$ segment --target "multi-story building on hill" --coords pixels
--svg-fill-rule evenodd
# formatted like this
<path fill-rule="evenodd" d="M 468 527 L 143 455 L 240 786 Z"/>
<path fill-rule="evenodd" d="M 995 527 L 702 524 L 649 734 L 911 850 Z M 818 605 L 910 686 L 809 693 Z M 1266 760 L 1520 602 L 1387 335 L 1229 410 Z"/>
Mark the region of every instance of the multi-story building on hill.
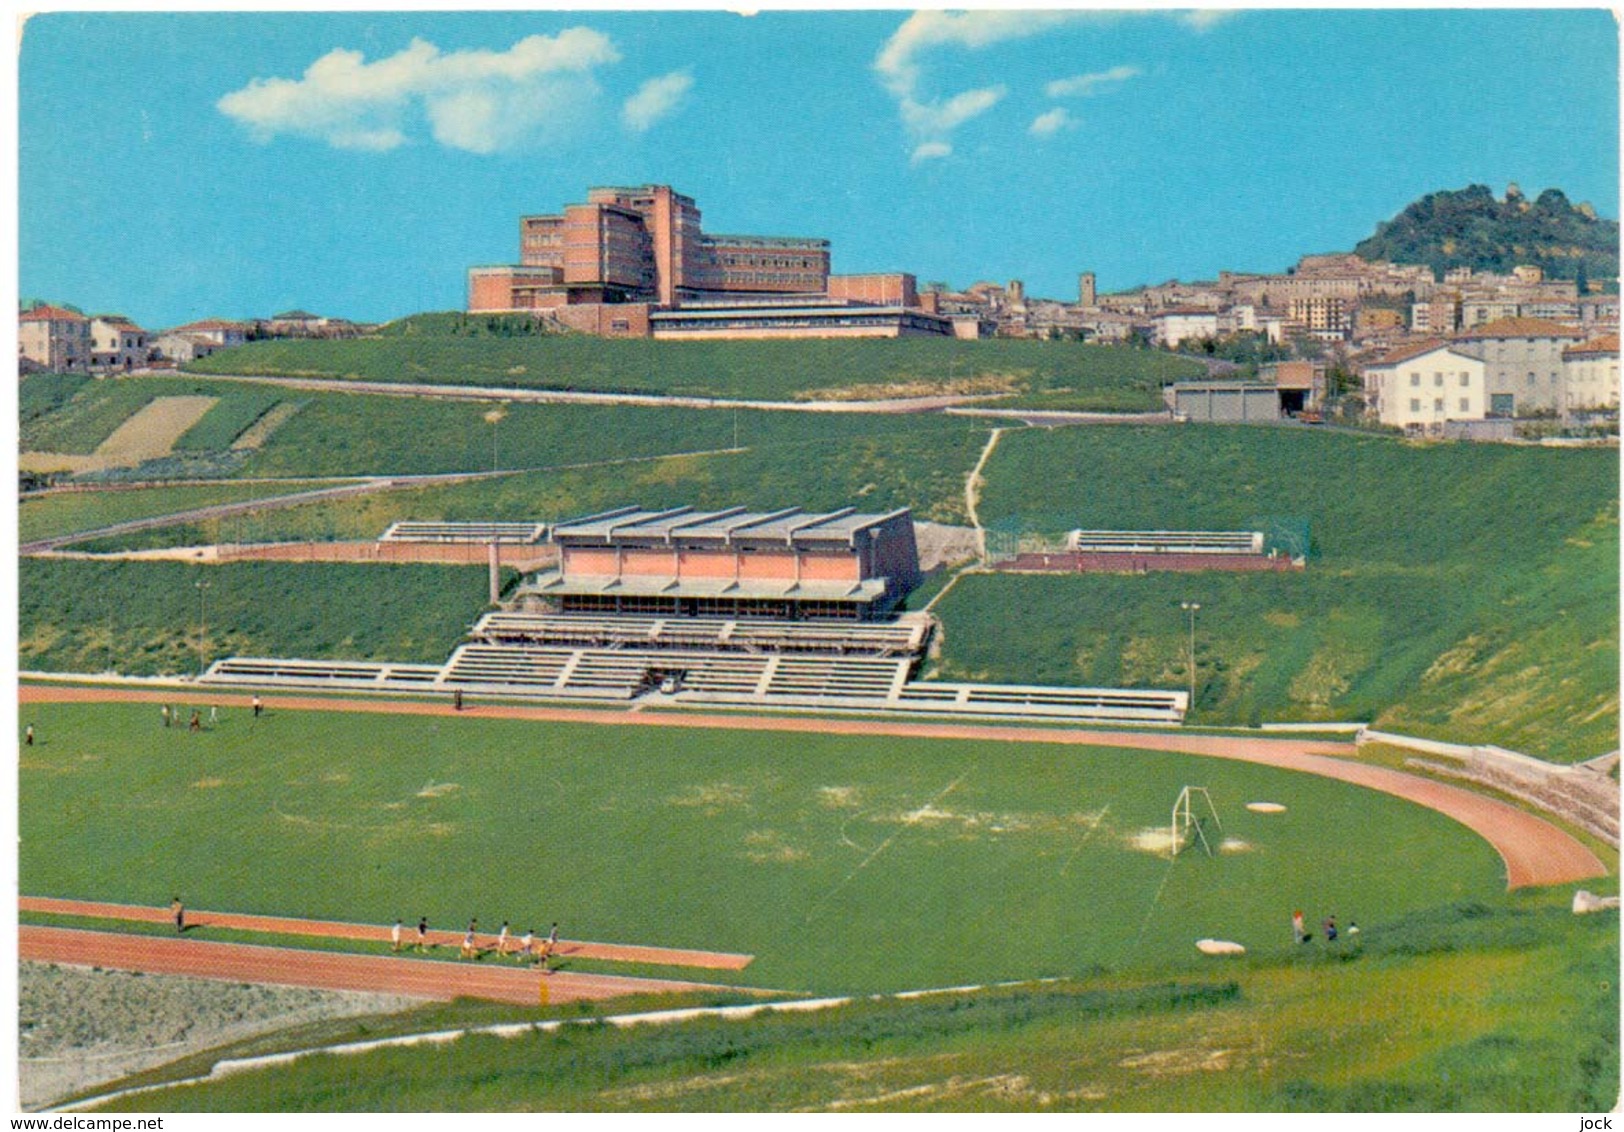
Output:
<path fill-rule="evenodd" d="M 1394 351 L 1364 370 L 1365 401 L 1370 412 L 1384 424 L 1439 434 L 1447 422 L 1482 420 L 1487 415 L 1485 364 L 1481 359 L 1465 354 L 1445 341 L 1432 339 Z"/>
<path fill-rule="evenodd" d="M 1565 349 L 1584 341 L 1585 334 L 1578 328 L 1544 320 L 1507 317 L 1459 333 L 1452 342 L 1455 350 L 1478 358 L 1485 362 L 1489 416 L 1525 416 L 1531 413 L 1566 411 L 1566 398 L 1563 381 Z"/>
<path fill-rule="evenodd" d="M 902 273 L 837 276 L 830 275 L 830 242 L 823 238 L 706 234 L 695 200 L 664 185 L 590 188 L 585 203 L 570 204 L 559 214 L 525 216 L 520 219 L 520 264 L 469 269 L 469 313 L 537 312 L 569 328 L 610 336 L 822 336 L 835 328 L 822 308 L 831 304 L 863 309 L 860 333 L 877 335 L 952 334 L 952 322 L 921 311 L 913 276 Z M 710 312 L 705 319 L 653 318 L 702 304 Z M 783 300 L 797 300 L 805 315 L 795 315 Z M 769 317 L 754 313 L 757 306 L 773 308 Z M 738 310 L 736 318 L 723 313 L 729 306 Z"/>
<path fill-rule="evenodd" d="M 101 315 L 91 319 L 92 353 L 93 365 L 102 369 L 127 371 L 146 365 L 149 359 L 148 333 L 129 319 L 119 315 Z"/>
<path fill-rule="evenodd" d="M 90 320 L 83 315 L 63 308 L 41 304 L 19 314 L 19 358 L 21 366 L 53 372 L 86 371 L 92 366 L 93 344 Z"/>
<path fill-rule="evenodd" d="M 1563 350 L 1565 409 L 1576 412 L 1618 410 L 1620 403 L 1620 337 L 1615 333 L 1571 346 Z"/>

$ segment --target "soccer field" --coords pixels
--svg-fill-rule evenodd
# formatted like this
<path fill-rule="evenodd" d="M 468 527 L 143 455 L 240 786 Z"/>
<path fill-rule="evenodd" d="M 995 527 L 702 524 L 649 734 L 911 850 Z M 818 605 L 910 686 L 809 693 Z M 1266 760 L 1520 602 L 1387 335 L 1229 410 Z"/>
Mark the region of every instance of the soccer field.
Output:
<path fill-rule="evenodd" d="M 426 915 L 437 928 L 511 921 L 519 931 L 558 920 L 569 938 L 746 952 L 758 957 L 735 981 L 785 989 L 868 991 L 1203 962 L 1193 944 L 1205 936 L 1238 941 L 1268 959 L 1290 951 L 1290 911 L 1374 927 L 1425 907 L 1503 892 L 1502 862 L 1488 845 L 1446 817 L 1385 795 L 1301 774 L 1227 761 L 1113 748 L 577 724 L 273 710 L 258 720 L 235 708 L 203 734 L 163 728 L 152 704 L 35 704 L 26 709 L 42 740 L 21 761 L 21 892 L 160 905 L 179 892 L 191 907 L 375 922 Z M 1207 827 L 1218 855 L 1189 850 L 1171 862 L 1166 851 L 1169 810 L 1183 785 L 1207 786 L 1224 828 Z M 1247 810 L 1257 800 L 1285 806 L 1280 814 Z"/>

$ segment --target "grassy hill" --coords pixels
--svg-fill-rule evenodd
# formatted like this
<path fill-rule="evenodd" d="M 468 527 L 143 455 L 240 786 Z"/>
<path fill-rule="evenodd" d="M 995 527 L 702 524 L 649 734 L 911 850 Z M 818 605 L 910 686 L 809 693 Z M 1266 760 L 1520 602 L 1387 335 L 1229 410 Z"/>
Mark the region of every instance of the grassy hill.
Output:
<path fill-rule="evenodd" d="M 1181 688 L 1189 678 L 1182 601 L 1198 600 L 1196 721 L 1233 724 L 1290 719 L 1366 720 L 1459 742 L 1493 742 L 1563 761 L 1598 755 L 1618 744 L 1618 456 L 1615 450 L 1560 451 L 1480 445 L 1411 445 L 1386 439 L 1263 429 L 1192 428 L 1031 430 L 1006 435 L 986 469 L 981 514 L 990 526 L 1058 535 L 1071 527 L 1146 529 L 1248 529 L 1261 518 L 1286 516 L 1309 524 L 1314 550 L 1306 572 L 1286 575 L 972 576 L 962 579 L 937 607 L 945 626 L 941 677 Z"/>
<path fill-rule="evenodd" d="M 601 339 L 578 334 L 512 335 L 478 331 L 482 323 L 471 315 L 419 315 L 392 325 L 377 337 L 342 341 L 290 340 L 262 341 L 214 354 L 187 367 L 197 373 L 318 376 L 400 382 L 459 384 L 766 400 L 870 399 L 947 393 L 1036 395 L 1046 407 L 1130 411 L 1161 409 L 1159 387 L 1168 381 L 1200 375 L 1199 365 L 1158 352 L 1077 343 L 1016 340 L 966 341 L 940 339 L 677 342 Z"/>
<path fill-rule="evenodd" d="M 115 1101 L 117 1111 L 439 1111 L 443 1110 L 944 1112 L 965 1111 L 1242 1112 L 1602 1112 L 1615 1104 L 1618 1090 L 1617 919 L 1570 916 L 1558 900 L 1446 906 L 1368 927 L 1359 949 L 1169 972 L 1159 978 L 1107 976 L 946 996 L 859 1002 L 828 1011 L 645 1027 L 580 1026 L 508 1039 L 475 1037 L 435 1046 L 318 1058 Z M 443 1028 L 444 1006 L 406 1015 L 329 1024 L 322 1033 L 265 1040 L 222 1051 L 226 1056 L 372 1038 L 394 1030 Z M 197 1061 L 138 1079 L 140 1083 L 208 1070 Z M 516 1021 L 512 1009 L 485 1008 L 490 1021 Z M 523 1012 L 534 1020 L 573 1013 L 557 1008 Z M 451 1023 L 479 1022 L 464 1009 Z"/>
<path fill-rule="evenodd" d="M 1616 292 L 1619 273 L 1619 222 L 1600 218 L 1586 206 L 1573 206 L 1559 189 L 1547 189 L 1531 202 L 1515 191 L 1498 201 L 1486 185 L 1473 185 L 1461 190 L 1432 193 L 1411 204 L 1391 220 L 1380 223 L 1373 235 L 1355 246 L 1355 253 L 1365 259 L 1429 265 L 1438 279 L 1450 268 L 1461 267 L 1504 274 L 1519 264 L 1541 267 L 1548 278 L 1604 281 Z"/>

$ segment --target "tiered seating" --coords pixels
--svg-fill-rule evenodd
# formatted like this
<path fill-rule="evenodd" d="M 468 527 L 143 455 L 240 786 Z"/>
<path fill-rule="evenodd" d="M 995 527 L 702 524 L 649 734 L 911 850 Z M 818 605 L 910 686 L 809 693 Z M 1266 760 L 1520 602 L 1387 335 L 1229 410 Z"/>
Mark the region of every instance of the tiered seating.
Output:
<path fill-rule="evenodd" d="M 535 544 L 541 542 L 546 530 L 545 524 L 510 522 L 450 522 L 400 521 L 391 525 L 379 538 L 382 542 L 479 543 Z"/>
<path fill-rule="evenodd" d="M 782 655 L 765 691 L 767 696 L 858 697 L 883 701 L 890 696 L 893 685 L 897 682 L 899 669 L 906 669 L 911 661 L 859 658 L 791 657 Z"/>
<path fill-rule="evenodd" d="M 1007 715 L 1095 721 L 1174 723 L 1181 722 L 1187 707 L 1188 693 L 1156 690 L 1046 687 L 1040 686 L 916 683 L 907 683 L 889 706 L 904 710 L 987 715 Z"/>
<path fill-rule="evenodd" d="M 442 666 L 384 663 L 235 657 L 215 662 L 200 679 L 202 683 L 278 686 L 416 690 L 432 687 L 440 675 Z"/>
<path fill-rule="evenodd" d="M 441 682 L 454 685 L 496 687 L 530 690 L 552 689 L 573 653 L 566 649 L 535 649 L 469 644 L 458 648 L 444 667 Z"/>
<path fill-rule="evenodd" d="M 1151 553 L 1264 554 L 1264 534 L 1250 531 L 1147 531 L 1073 530 L 1067 535 L 1066 548 L 1071 551 L 1146 554 Z"/>
<path fill-rule="evenodd" d="M 750 697 L 754 696 L 771 661 L 769 657 L 735 654 L 713 654 L 705 657 L 702 664 L 688 668 L 682 681 L 680 697 L 690 693 L 707 696 Z"/>
<path fill-rule="evenodd" d="M 921 653 L 930 627 L 925 620 L 890 624 L 798 622 L 794 621 L 606 616 L 543 613 L 531 614 L 496 612 L 485 615 L 471 632 L 475 638 L 492 643 L 525 643 L 587 647 L 623 647 L 761 652 L 892 656 Z"/>

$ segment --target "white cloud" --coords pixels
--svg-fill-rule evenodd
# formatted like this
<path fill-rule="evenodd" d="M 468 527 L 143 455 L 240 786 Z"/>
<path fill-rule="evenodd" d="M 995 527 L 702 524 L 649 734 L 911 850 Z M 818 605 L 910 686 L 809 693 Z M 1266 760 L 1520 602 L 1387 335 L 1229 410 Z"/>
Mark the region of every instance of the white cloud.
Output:
<path fill-rule="evenodd" d="M 946 100 L 937 100 L 925 105 L 906 97 L 902 102 L 900 108 L 903 121 L 916 135 L 924 137 L 938 137 L 949 133 L 963 123 L 986 112 L 999 102 L 1008 92 L 1003 86 L 964 91 Z"/>
<path fill-rule="evenodd" d="M 1205 32 L 1212 27 L 1237 15 L 1237 9 L 1195 9 L 1179 13 L 1179 21 L 1196 32 Z"/>
<path fill-rule="evenodd" d="M 946 142 L 934 141 L 922 143 L 915 147 L 910 157 L 910 163 L 916 165 L 928 160 L 944 158 L 951 155 L 953 151 L 952 146 Z"/>
<path fill-rule="evenodd" d="M 1031 123 L 1028 129 L 1032 135 L 1040 137 L 1049 137 L 1074 123 L 1065 107 L 1055 107 L 1037 116 Z"/>
<path fill-rule="evenodd" d="M 399 53 L 368 64 L 361 52 L 337 48 L 313 62 L 300 79 L 260 78 L 218 100 L 217 108 L 263 141 L 285 134 L 316 138 L 338 148 L 381 151 L 396 148 L 410 140 L 408 131 L 418 111 L 426 118 L 435 141 L 453 148 L 484 154 L 557 138 L 587 107 L 598 93 L 592 70 L 621 58 L 608 37 L 588 27 L 575 27 L 553 36 L 533 35 L 500 52 L 480 49 L 443 53 L 433 44 L 417 38 Z"/>
<path fill-rule="evenodd" d="M 637 132 L 644 132 L 676 110 L 693 84 L 693 77 L 685 71 L 676 71 L 644 82 L 632 96 L 627 99 L 622 108 L 622 119 L 627 127 Z"/>
<path fill-rule="evenodd" d="M 1059 98 L 1071 96 L 1085 97 L 1111 90 L 1142 73 L 1139 68 L 1129 65 L 1120 65 L 1104 71 L 1080 75 L 1047 83 L 1043 91 L 1050 98 Z"/>

